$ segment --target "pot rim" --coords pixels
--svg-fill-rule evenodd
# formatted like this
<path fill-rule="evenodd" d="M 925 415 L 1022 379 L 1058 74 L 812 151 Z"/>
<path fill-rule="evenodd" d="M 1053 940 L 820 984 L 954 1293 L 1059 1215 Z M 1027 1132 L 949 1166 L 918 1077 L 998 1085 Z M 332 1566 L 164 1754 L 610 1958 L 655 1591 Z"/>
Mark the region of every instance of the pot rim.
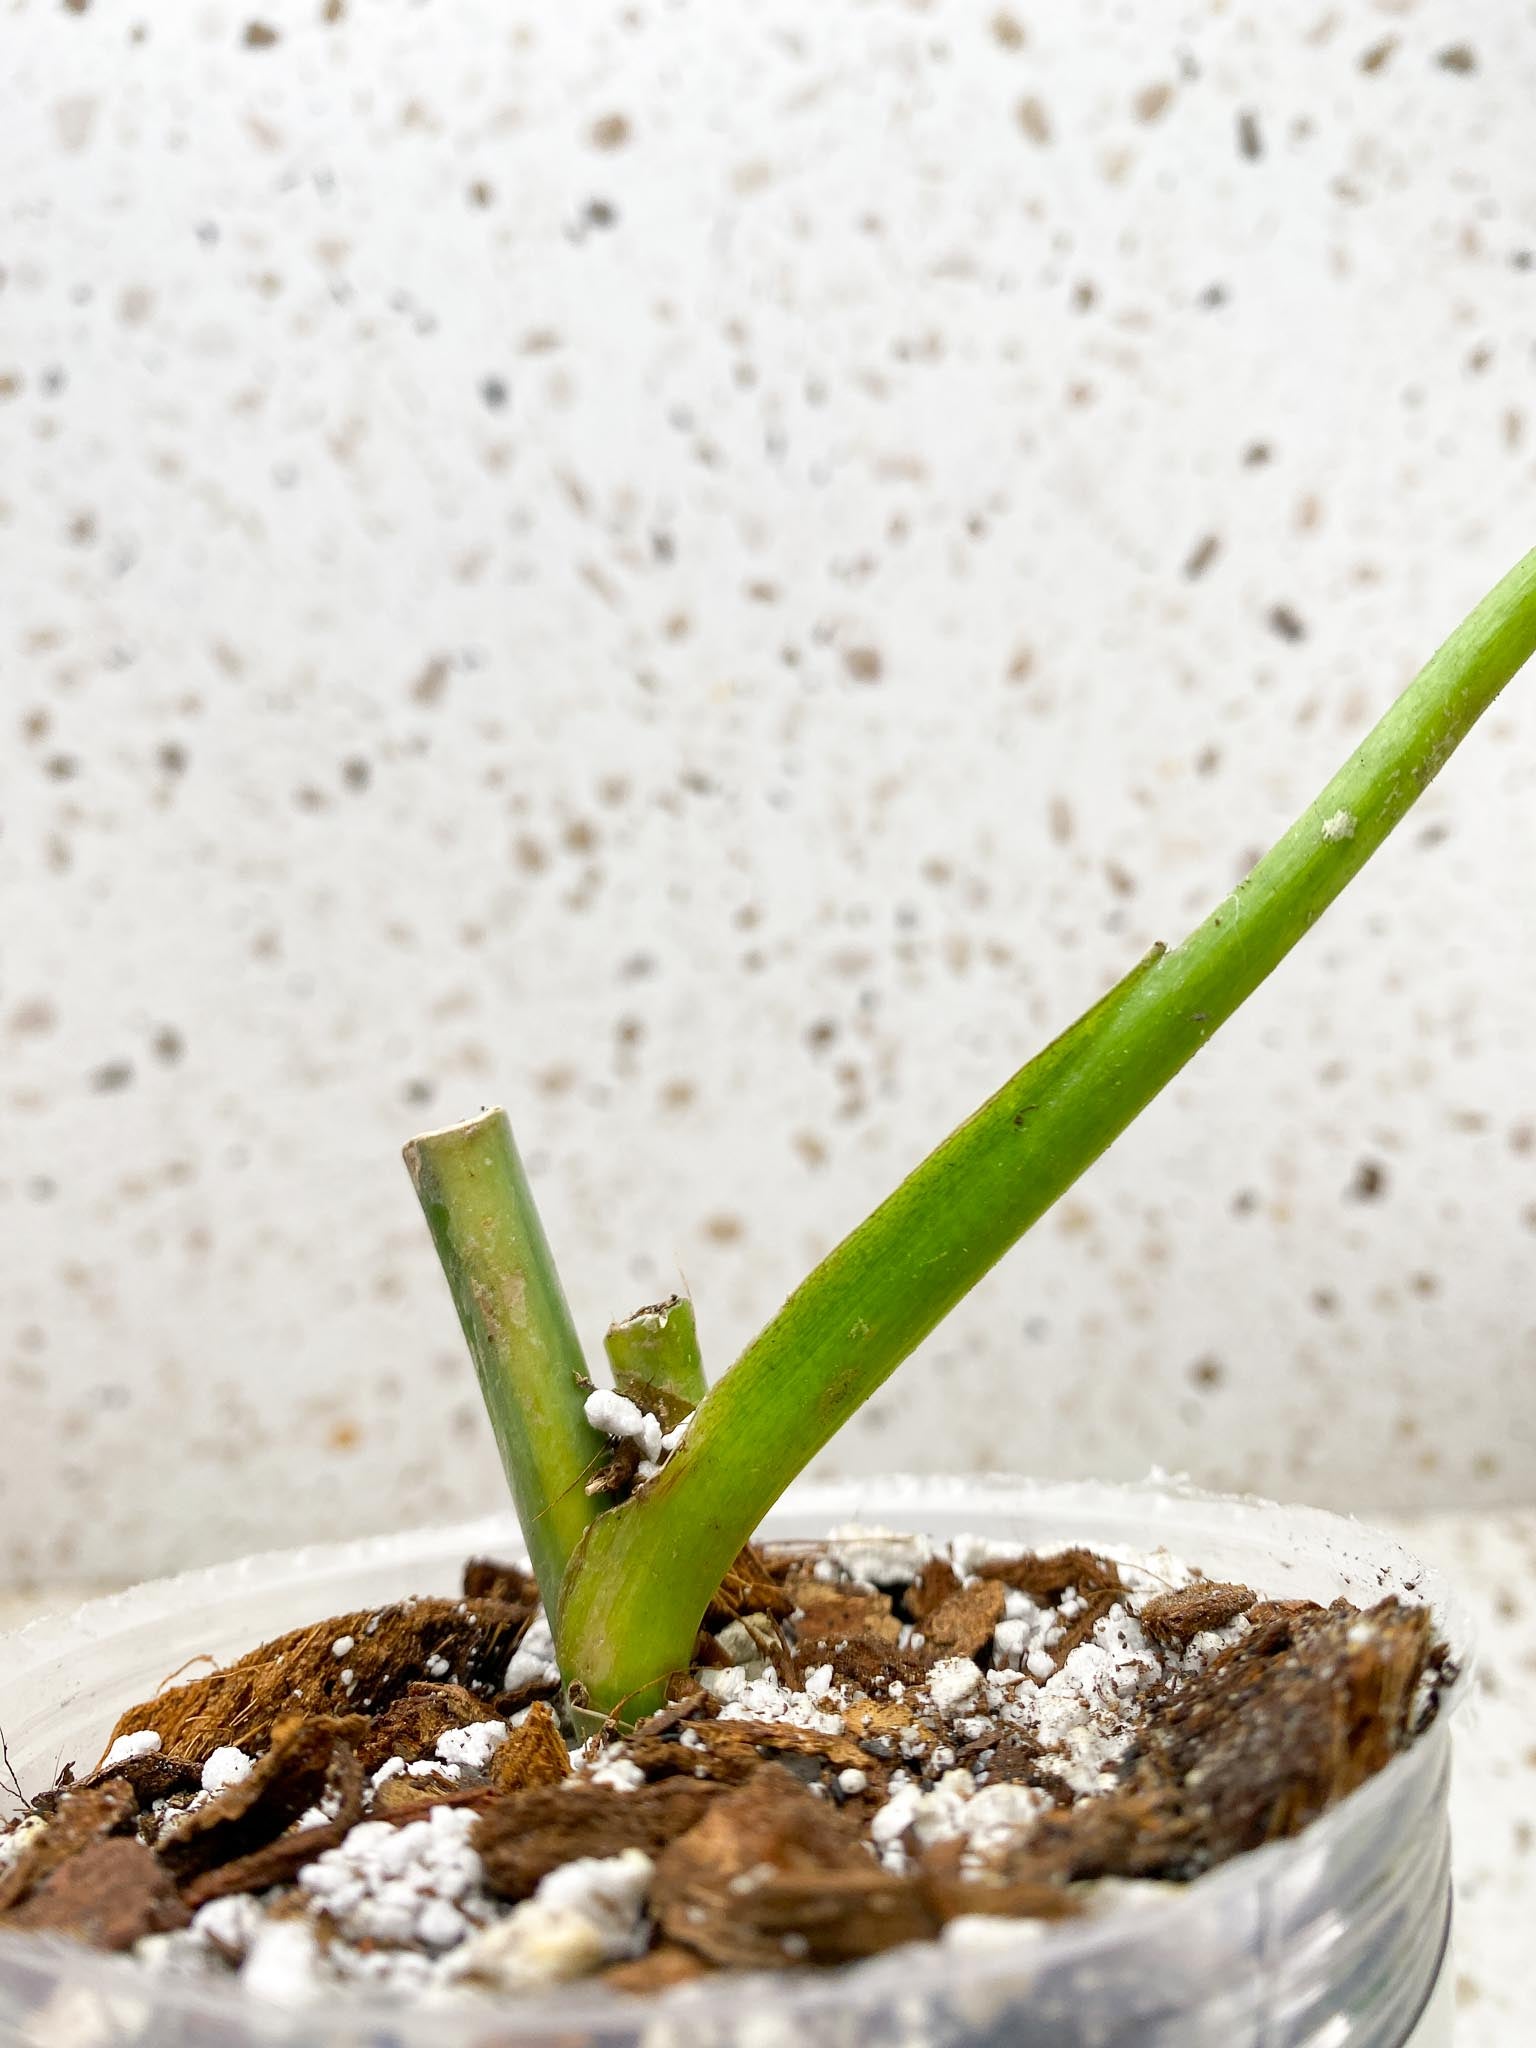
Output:
<path fill-rule="evenodd" d="M 1369 1550 L 1382 1589 L 1403 1591 L 1433 1608 L 1457 1662 L 1432 1728 L 1297 1836 L 1261 1845 L 1188 1882 L 1075 1921 L 1006 1923 L 1018 1938 L 979 1948 L 915 1943 L 833 1971 L 804 1974 L 728 1973 L 645 1997 L 577 1983 L 519 1999 L 514 2012 L 491 2001 L 393 2011 L 400 2038 L 449 2038 L 460 2022 L 492 2019 L 532 2041 L 547 2029 L 637 2025 L 668 2014 L 705 2016 L 771 1982 L 774 2007 L 783 2015 L 932 1982 L 960 1969 L 971 1982 L 1028 1970 L 1037 1954 L 1087 1961 L 1134 1934 L 1177 1939 L 1177 1915 L 1242 1893 L 1327 1850 L 1394 1804 L 1409 1774 L 1424 1771 L 1448 1745 L 1451 1719 L 1473 1690 L 1475 1651 L 1471 1617 L 1447 1580 L 1394 1538 L 1349 1515 L 1195 1487 L 1185 1477 L 1155 1471 L 1141 1481 L 1050 1481 L 1007 1475 L 882 1475 L 797 1482 L 772 1512 L 832 1526 L 857 1520 L 864 1495 L 879 1512 L 997 1515 L 1011 1506 L 1112 1519 L 1114 1507 L 1143 1534 L 1138 1544 L 1125 1534 L 1101 1538 L 1106 1547 L 1192 1546 L 1191 1533 L 1157 1527 L 1161 1518 L 1196 1513 L 1218 1527 L 1257 1534 L 1272 1517 L 1283 1517 L 1289 1544 L 1306 1541 L 1363 1562 Z M 266 1591 L 311 1580 L 319 1567 L 422 1565 L 431 1557 L 523 1550 L 514 1516 L 504 1512 L 466 1522 L 261 1552 L 141 1583 L 0 1637 L 0 1669 L 9 1679 L 165 1614 L 167 1600 L 238 1600 L 244 1579 Z M 0 1939 L 0 1994 L 10 1958 L 78 1987 L 229 2020 L 273 2010 L 232 1982 L 150 1973 L 130 1956 L 103 1955 L 57 1937 L 11 1934 Z M 383 2002 L 378 1992 L 329 1992 L 293 2011 L 307 2020 L 377 2017 Z"/>

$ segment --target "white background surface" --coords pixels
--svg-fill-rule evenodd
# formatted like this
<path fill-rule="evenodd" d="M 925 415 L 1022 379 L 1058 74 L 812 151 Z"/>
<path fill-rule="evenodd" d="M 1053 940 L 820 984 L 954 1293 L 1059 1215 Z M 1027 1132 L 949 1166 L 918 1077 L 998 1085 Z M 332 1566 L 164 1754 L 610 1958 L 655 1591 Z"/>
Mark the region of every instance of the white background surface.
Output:
<path fill-rule="evenodd" d="M 1294 813 L 1462 611 L 1531 543 L 1536 449 L 1536 16 L 1528 5 L 1143 6 L 442 4 L 58 6 L 7 8 L 0 73 L 0 1578 L 122 1575 L 489 1506 L 500 1485 L 448 1304 L 396 1152 L 412 1129 L 508 1102 L 584 1334 L 686 1277 L 715 1370 L 911 1161 L 1158 937 L 1175 940 Z M 1534 705 L 1516 689 L 1309 947 L 835 1445 L 828 1469 L 984 1466 L 1125 1476 L 1157 1462 L 1205 1481 L 1363 1508 L 1528 1501 L 1536 1484 Z"/>

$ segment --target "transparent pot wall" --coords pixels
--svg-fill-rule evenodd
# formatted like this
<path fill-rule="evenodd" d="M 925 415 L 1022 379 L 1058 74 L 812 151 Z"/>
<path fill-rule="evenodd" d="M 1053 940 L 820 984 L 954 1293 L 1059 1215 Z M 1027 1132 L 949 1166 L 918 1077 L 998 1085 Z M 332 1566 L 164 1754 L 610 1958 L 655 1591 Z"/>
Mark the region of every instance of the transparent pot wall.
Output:
<path fill-rule="evenodd" d="M 350 1998 L 290 2011 L 253 2007 L 231 1982 L 149 1977 L 124 1960 L 20 1937 L 0 1939 L 0 2040 L 41 2048 L 246 2048 L 575 2048 L 587 2042 L 610 2048 L 959 2048 L 1395 2048 L 1428 2042 L 1421 2024 L 1441 1970 L 1449 1917 L 1448 1729 L 1445 1715 L 1430 1735 L 1302 1837 L 1260 1850 L 1185 1888 L 1126 1887 L 1112 1910 L 1051 1927 L 990 1922 L 966 1940 L 901 1951 L 836 1975 L 717 1978 L 644 2003 L 579 1989 L 506 2008 L 456 2005 L 412 2012 Z M 288 1627 L 408 1593 L 452 1593 L 465 1557 L 515 1547 L 511 1523 L 499 1521 L 259 1558 L 139 1589 L 0 1643 L 0 1725 L 24 1786 L 50 1781 L 61 1757 L 91 1765 L 117 1712 L 196 1656 L 227 1659 Z M 1070 1541 L 1141 1550 L 1162 1544 L 1218 1577 L 1246 1581 L 1272 1596 L 1373 1601 L 1396 1589 L 1430 1599 L 1459 1652 L 1467 1649 L 1465 1617 L 1433 1575 L 1391 1541 L 1341 1518 L 1160 1488 L 967 1481 L 883 1480 L 795 1490 L 770 1519 L 769 1534 L 813 1535 L 850 1520 L 947 1536 L 969 1531 L 1048 1546 Z"/>

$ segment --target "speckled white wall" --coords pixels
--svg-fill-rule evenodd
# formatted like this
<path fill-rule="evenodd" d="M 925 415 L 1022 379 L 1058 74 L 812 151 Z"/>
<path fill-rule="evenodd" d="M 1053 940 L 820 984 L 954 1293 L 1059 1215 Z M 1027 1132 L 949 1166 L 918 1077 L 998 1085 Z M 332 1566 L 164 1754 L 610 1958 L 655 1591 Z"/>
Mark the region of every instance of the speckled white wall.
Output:
<path fill-rule="evenodd" d="M 1287 820 L 1468 603 L 1531 542 L 1536 455 L 1536 10 L 1504 0 L 1322 5 L 608 4 L 20 0 L 0 21 L 0 931 L 0 1576 L 124 1572 L 481 1507 L 500 1486 L 440 1279 L 396 1153 L 403 1136 L 501 1097 L 512 1106 L 584 1335 L 686 1275 L 717 1370 L 805 1268 L 922 1150 L 1157 937 L 1176 938 Z M 1308 948 L 845 1435 L 829 1463 L 1133 1474 L 1155 1461 L 1207 1480 L 1352 1505 L 1529 1497 L 1536 1483 L 1535 701 L 1514 692 Z"/>

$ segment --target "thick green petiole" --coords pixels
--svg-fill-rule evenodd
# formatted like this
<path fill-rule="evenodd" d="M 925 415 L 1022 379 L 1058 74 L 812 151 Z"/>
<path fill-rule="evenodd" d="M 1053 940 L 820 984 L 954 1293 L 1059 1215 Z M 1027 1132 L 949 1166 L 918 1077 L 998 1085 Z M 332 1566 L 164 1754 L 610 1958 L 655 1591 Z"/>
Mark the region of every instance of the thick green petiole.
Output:
<path fill-rule="evenodd" d="M 613 1324 L 604 1337 L 605 1346 L 618 1390 L 660 1414 L 663 1407 L 677 1411 L 663 1417 L 668 1427 L 703 1400 L 706 1386 L 692 1302 L 686 1296 L 673 1296 Z"/>
<path fill-rule="evenodd" d="M 413 1139 L 404 1149 L 405 1161 L 428 1221 L 474 1362 L 546 1610 L 554 1615 L 568 1561 L 580 1537 L 605 1503 L 584 1493 L 585 1482 L 606 1460 L 609 1444 L 585 1419 L 586 1376 L 582 1352 L 506 1116 L 499 1108 L 459 1125 Z"/>
<path fill-rule="evenodd" d="M 568 1571 L 556 1629 L 562 1667 L 596 1708 L 632 1718 L 655 1703 L 668 1674 L 687 1665 L 698 1619 L 740 1547 L 790 1480 L 1042 1212 L 1062 1194 L 1277 965 L 1392 830 L 1502 687 L 1536 649 L 1536 552 L 1509 574 L 1440 649 L 1324 791 L 1235 891 L 1181 946 L 1151 956 L 958 1129 L 807 1278 L 700 1405 L 687 1439 L 657 1477 L 587 1530 Z"/>

